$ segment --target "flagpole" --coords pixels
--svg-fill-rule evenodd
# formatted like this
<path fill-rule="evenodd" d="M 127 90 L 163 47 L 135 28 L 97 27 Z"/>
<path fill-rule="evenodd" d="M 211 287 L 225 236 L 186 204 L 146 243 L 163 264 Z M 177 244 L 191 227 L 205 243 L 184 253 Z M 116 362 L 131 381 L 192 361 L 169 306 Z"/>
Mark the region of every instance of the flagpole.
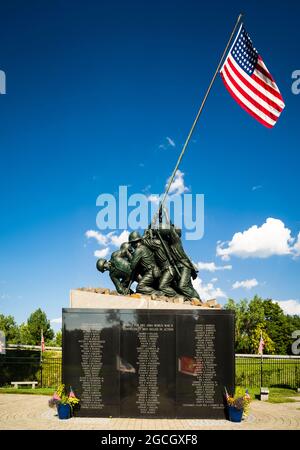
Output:
<path fill-rule="evenodd" d="M 43 331 L 41 328 L 40 346 L 40 363 L 42 363 L 42 339 Z"/>
<path fill-rule="evenodd" d="M 224 58 L 227 52 L 232 40 L 238 26 L 242 18 L 242 14 L 239 14 L 236 22 L 227 44 L 225 48 L 216 70 L 210 83 L 207 90 L 199 109 L 185 142 L 174 169 L 170 178 L 159 207 L 158 213 L 161 217 L 163 206 L 164 204 L 172 183 L 173 181 L 181 161 L 192 135 L 199 118 L 201 114 L 205 104 L 214 82 L 222 64 Z"/>
<path fill-rule="evenodd" d="M 260 388 L 262 388 L 263 380 L 263 349 L 261 345 L 261 359 L 260 376 L 261 374 L 260 379 Z M 261 331 L 261 335 L 260 342 L 264 341 L 263 340 L 262 329 Z"/>
<path fill-rule="evenodd" d="M 42 365 L 43 357 L 42 359 L 43 347 L 43 329 L 41 329 L 41 338 L 40 353 L 40 362 Z"/>
<path fill-rule="evenodd" d="M 43 329 L 41 329 L 41 334 L 40 357 L 40 379 L 41 387 L 43 387 L 43 369 L 42 364 L 43 366 L 43 360 L 42 355 L 43 351 L 42 347 Z"/>
<path fill-rule="evenodd" d="M 261 372 L 260 370 L 261 374 L 259 375 L 261 375 L 260 380 L 260 388 L 262 388 L 263 380 L 263 354 L 261 354 Z"/>

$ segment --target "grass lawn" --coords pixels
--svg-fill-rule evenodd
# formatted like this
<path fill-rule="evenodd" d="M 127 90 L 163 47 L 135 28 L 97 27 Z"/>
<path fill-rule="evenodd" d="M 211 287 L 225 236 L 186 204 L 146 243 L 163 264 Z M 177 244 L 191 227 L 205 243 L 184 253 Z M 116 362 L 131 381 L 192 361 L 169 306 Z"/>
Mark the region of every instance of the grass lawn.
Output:
<path fill-rule="evenodd" d="M 28 388 L 18 388 L 18 389 L 11 387 L 1 387 L 0 390 L 0 395 L 1 393 L 10 394 L 26 394 L 43 395 L 47 395 L 49 396 L 53 394 L 54 390 L 53 388 L 34 388 L 36 389 Z"/>
<path fill-rule="evenodd" d="M 274 388 L 270 387 L 269 390 L 269 403 L 286 403 L 291 402 L 300 401 L 300 394 L 295 391 L 296 390 L 285 388 Z M 51 396 L 55 390 L 52 388 L 34 388 L 36 389 L 28 388 L 22 388 L 16 389 L 12 387 L 0 387 L 0 393 L 10 394 L 23 394 L 46 395 Z M 248 391 L 251 396 L 252 400 L 259 399 L 260 389 L 258 388 L 249 388 Z M 238 394 L 242 394 L 246 388 L 237 386 Z"/>
<path fill-rule="evenodd" d="M 268 359 L 264 359 L 262 367 L 263 367 L 263 386 L 277 386 L 281 385 L 292 386 L 298 386 L 300 383 L 300 369 L 299 360 L 288 359 L 284 360 Z M 261 360 L 258 358 L 236 357 L 236 384 L 242 386 L 248 385 L 249 386 L 253 385 L 260 386 L 261 370 Z"/>
<path fill-rule="evenodd" d="M 270 389 L 269 387 L 269 402 L 272 403 L 286 403 L 300 401 L 300 394 L 295 391 L 297 390 L 285 388 L 275 388 L 271 387 Z M 252 400 L 259 399 L 260 389 L 261 388 L 249 388 L 248 390 Z M 241 387 L 237 387 L 237 389 L 245 390 L 246 388 Z"/>

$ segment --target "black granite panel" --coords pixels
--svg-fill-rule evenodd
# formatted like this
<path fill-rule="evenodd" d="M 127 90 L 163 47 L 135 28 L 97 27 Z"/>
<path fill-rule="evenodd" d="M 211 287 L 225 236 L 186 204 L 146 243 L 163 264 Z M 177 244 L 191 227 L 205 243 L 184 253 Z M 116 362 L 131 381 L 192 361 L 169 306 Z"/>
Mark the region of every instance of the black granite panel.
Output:
<path fill-rule="evenodd" d="M 71 386 L 81 401 L 81 409 L 76 415 L 94 417 L 163 417 L 224 418 L 224 386 L 231 393 L 234 389 L 235 368 L 234 361 L 234 313 L 224 310 L 133 310 L 75 309 L 63 309 L 63 381 L 67 387 Z"/>

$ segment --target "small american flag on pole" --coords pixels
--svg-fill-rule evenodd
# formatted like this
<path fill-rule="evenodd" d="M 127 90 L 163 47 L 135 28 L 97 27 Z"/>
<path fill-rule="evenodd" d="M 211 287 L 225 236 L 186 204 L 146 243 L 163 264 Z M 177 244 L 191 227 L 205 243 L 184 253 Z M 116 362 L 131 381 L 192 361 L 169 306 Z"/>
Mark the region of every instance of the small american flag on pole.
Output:
<path fill-rule="evenodd" d="M 258 349 L 258 354 L 263 355 L 263 352 L 265 344 L 262 333 L 261 331 L 261 335 Z"/>
<path fill-rule="evenodd" d="M 285 105 L 279 90 L 272 76 L 268 70 L 261 57 L 253 46 L 252 42 L 243 24 L 242 24 L 224 63 L 220 71 L 220 73 L 226 88 L 239 105 L 257 120 L 265 126 L 271 128 L 275 125 Z"/>

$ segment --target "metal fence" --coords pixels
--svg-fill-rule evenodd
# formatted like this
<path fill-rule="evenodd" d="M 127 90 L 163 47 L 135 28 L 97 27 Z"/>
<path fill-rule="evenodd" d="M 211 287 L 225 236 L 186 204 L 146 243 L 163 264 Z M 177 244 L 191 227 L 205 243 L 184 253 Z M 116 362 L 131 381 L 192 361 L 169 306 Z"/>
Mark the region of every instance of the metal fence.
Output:
<path fill-rule="evenodd" d="M 11 382 L 16 381 L 38 381 L 38 387 L 57 387 L 61 382 L 61 358 L 54 357 L 52 358 L 45 358 L 41 363 L 40 358 L 34 357 L 21 357 L 9 357 L 1 358 L 0 363 L 0 386 L 6 386 L 11 385 Z"/>
<path fill-rule="evenodd" d="M 258 387 L 263 386 L 270 387 L 274 386 L 296 388 L 300 388 L 300 357 L 292 356 L 269 356 L 265 355 L 261 357 L 258 355 L 236 355 L 236 385 L 248 387 Z M 38 387 L 56 387 L 61 381 L 61 357 L 47 357 L 41 363 L 38 357 L 35 355 L 31 357 L 9 356 L 0 359 L 0 386 L 10 386 L 12 381 L 38 381 Z"/>
<path fill-rule="evenodd" d="M 266 355 L 236 355 L 236 385 L 251 387 L 258 387 L 262 386 L 267 387 L 281 387 L 300 388 L 300 357 L 296 356 Z"/>
<path fill-rule="evenodd" d="M 40 385 L 44 387 L 56 387 L 61 383 L 62 363 L 61 358 L 46 358 L 41 365 L 40 376 Z"/>

